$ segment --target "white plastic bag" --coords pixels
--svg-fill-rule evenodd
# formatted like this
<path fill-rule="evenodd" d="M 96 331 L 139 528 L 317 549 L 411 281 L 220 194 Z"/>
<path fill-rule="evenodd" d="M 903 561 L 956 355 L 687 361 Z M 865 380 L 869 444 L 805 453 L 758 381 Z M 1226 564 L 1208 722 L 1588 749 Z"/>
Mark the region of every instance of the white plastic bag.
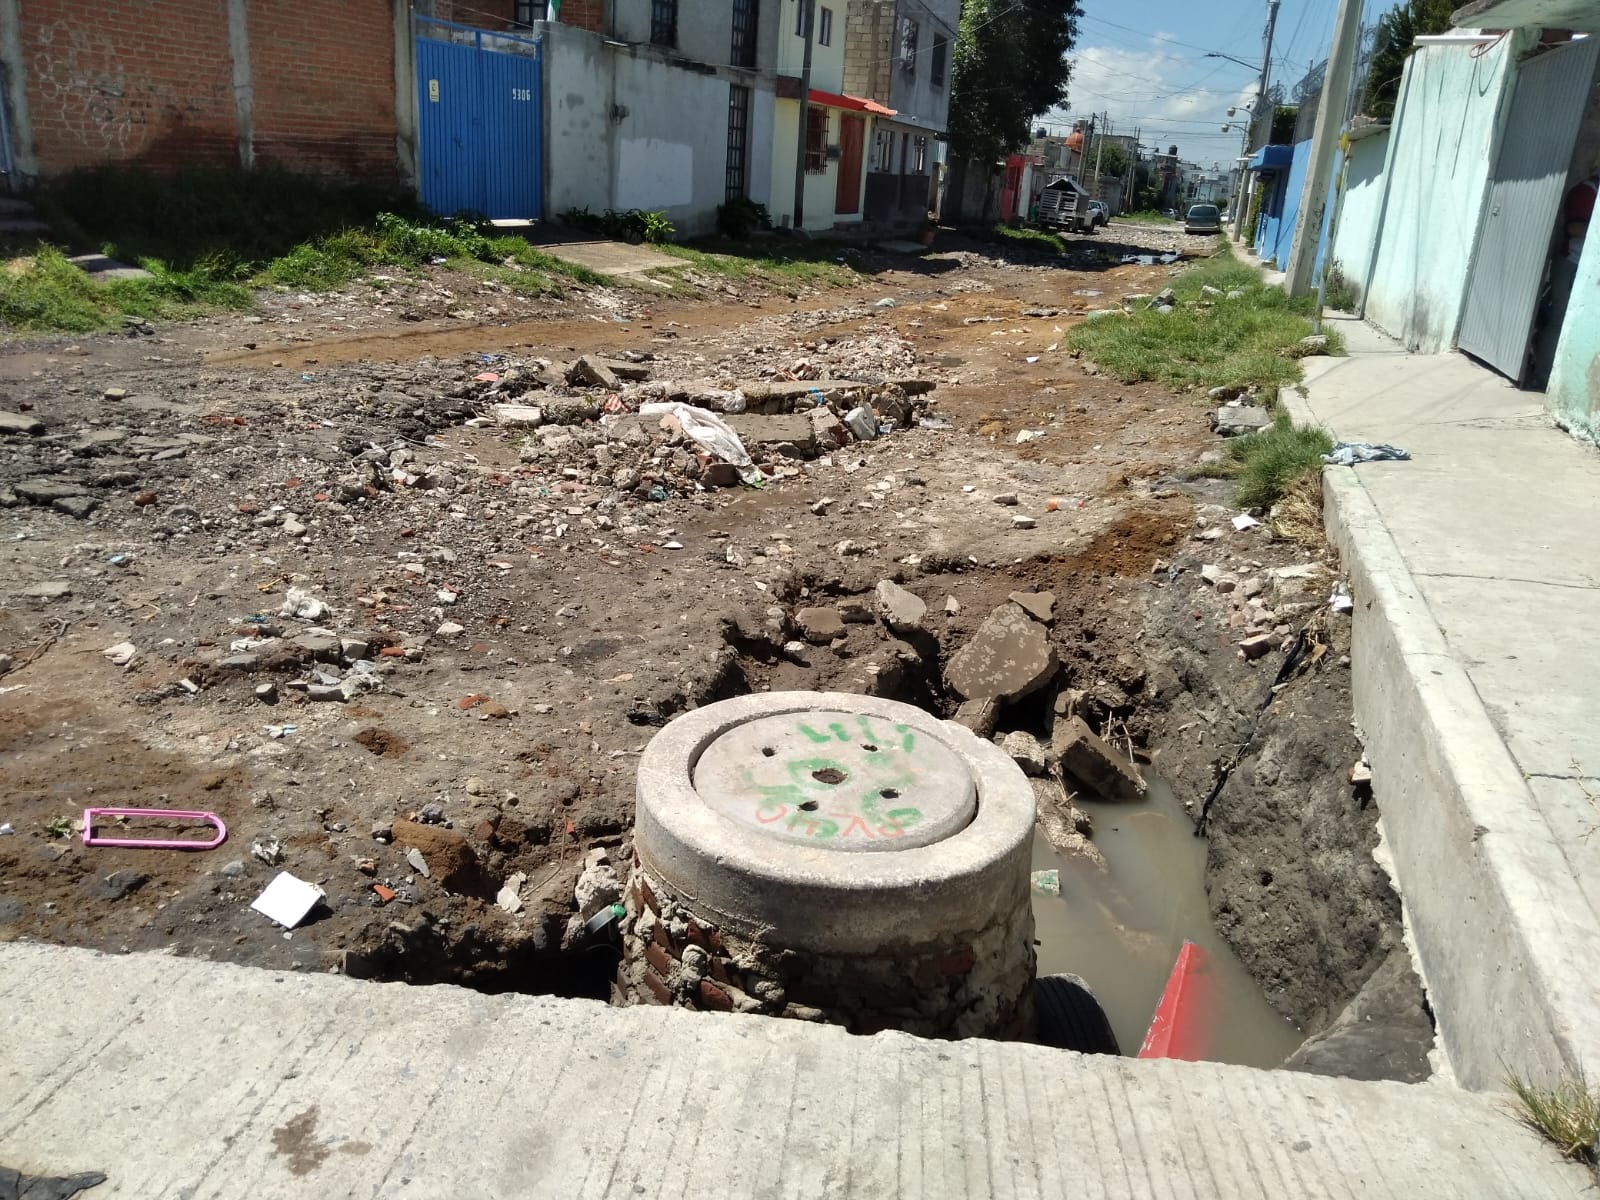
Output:
<path fill-rule="evenodd" d="M 755 484 L 762 478 L 737 433 L 720 417 L 706 410 L 680 402 L 658 402 L 644 404 L 639 411 L 643 417 L 671 415 L 678 420 L 685 434 L 720 459 L 734 466 L 746 484 Z"/>

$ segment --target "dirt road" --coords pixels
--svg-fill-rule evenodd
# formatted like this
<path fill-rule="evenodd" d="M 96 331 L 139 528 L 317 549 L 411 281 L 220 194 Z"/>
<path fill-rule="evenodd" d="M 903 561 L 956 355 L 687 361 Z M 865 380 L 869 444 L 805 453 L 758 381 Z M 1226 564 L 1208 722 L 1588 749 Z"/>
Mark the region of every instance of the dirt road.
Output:
<path fill-rule="evenodd" d="M 1198 800 L 1246 727 L 1277 664 L 1240 658 L 1235 600 L 1200 582 L 1199 566 L 1219 561 L 1246 575 L 1307 559 L 1301 548 L 1226 525 L 1226 485 L 1178 478 L 1213 443 L 1202 400 L 1093 375 L 1067 352 L 1065 333 L 1088 310 L 1164 286 L 1169 266 L 1080 271 L 996 261 L 975 246 L 927 261 L 885 262 L 866 287 L 809 296 L 755 295 L 697 303 L 626 294 L 498 327 L 358 321 L 319 337 L 290 307 L 138 337 L 12 348 L 0 361 L 6 408 L 44 427 L 0 439 L 5 569 L 0 585 L 0 752 L 7 762 L 0 802 L 0 935 L 403 979 L 604 996 L 610 964 L 586 953 L 573 887 L 597 849 L 620 863 L 628 851 L 635 761 L 653 729 L 687 707 L 752 688 L 832 688 L 883 693 L 952 712 L 940 664 L 1017 587 L 1055 591 L 1057 652 L 1096 722 Z M 1326 1025 L 1394 945 L 1397 904 L 1368 859 L 1374 816 L 1351 804 L 1341 775 L 1355 755 L 1337 631 L 1314 682 L 1318 723 L 1280 775 L 1338 806 L 1315 873 L 1253 865 L 1264 849 L 1293 857 L 1300 813 L 1260 828 L 1249 794 L 1278 795 L 1278 778 L 1257 768 L 1217 809 L 1214 906 L 1279 1009 L 1311 1028 Z M 607 390 L 557 387 L 520 396 L 551 409 L 535 434 L 482 421 L 510 384 L 586 354 L 636 360 L 622 409 L 690 380 L 924 380 L 919 422 L 808 459 L 774 441 L 762 488 L 712 488 L 683 446 L 619 442 L 588 418 Z M 71 826 L 93 804 L 213 810 L 229 825 L 224 846 L 195 852 L 85 848 Z M 806 643 L 796 610 L 869 593 L 881 578 L 899 579 L 929 603 L 927 640 L 898 639 L 876 623 L 850 624 L 830 646 Z M 281 869 L 317 884 L 327 901 L 290 935 L 248 907 Z M 1311 593 L 1276 604 L 1287 631 L 1319 605 Z"/>

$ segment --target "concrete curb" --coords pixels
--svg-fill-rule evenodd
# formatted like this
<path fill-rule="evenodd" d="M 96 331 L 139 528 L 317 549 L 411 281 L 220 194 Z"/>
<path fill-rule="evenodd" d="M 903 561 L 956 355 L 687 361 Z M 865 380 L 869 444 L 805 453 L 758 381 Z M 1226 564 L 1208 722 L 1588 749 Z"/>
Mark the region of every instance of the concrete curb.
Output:
<path fill-rule="evenodd" d="M 1475 1090 L 1503 1087 L 1507 1072 L 1546 1080 L 1595 1062 L 1597 997 L 1588 969 L 1600 959 L 1600 929 L 1553 832 L 1460 661 L 1454 657 L 1401 552 L 1355 469 L 1326 468 L 1324 516 L 1330 541 L 1340 551 L 1355 599 L 1352 674 L 1356 716 L 1365 736 L 1388 845 L 1443 1046 L 1459 1082 Z M 1320 423 L 1303 392 L 1285 388 L 1283 400 L 1296 421 Z"/>
<path fill-rule="evenodd" d="M 1440 1086 L 1366 1082 L 1202 1063 L 1127 1060 L 989 1040 L 923 1041 L 897 1032 L 866 1037 L 800 1022 L 513 995 L 487 996 L 448 986 L 411 987 L 240 967 L 161 955 L 108 956 L 73 948 L 0 943 L 0 1164 L 36 1175 L 102 1170 L 109 1178 L 84 1199 L 375 1197 L 391 1200 L 728 1196 L 955 1200 L 1339 1198 L 1590 1197 L 1594 1178 L 1519 1124 L 1501 1101 Z"/>

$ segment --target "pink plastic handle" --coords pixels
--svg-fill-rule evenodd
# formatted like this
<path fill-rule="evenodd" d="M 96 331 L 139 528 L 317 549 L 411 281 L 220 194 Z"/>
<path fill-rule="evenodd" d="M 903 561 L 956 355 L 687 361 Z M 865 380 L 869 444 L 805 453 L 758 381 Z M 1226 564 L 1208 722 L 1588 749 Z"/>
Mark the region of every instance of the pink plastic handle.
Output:
<path fill-rule="evenodd" d="M 222 844 L 227 836 L 226 826 L 218 815 L 208 811 L 105 807 L 84 809 L 82 838 L 84 846 L 128 848 L 188 850 L 212 849 Z M 216 836 L 210 841 L 175 839 L 122 839 L 93 836 L 94 819 L 108 817 L 148 817 L 202 821 L 211 824 L 216 830 Z"/>

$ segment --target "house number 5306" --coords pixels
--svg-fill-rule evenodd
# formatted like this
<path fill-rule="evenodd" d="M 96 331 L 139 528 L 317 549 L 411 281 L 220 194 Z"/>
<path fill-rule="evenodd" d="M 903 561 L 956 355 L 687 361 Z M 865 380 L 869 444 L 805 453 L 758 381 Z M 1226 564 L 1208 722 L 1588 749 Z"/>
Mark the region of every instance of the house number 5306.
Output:
<path fill-rule="evenodd" d="M 531 101 L 531 89 L 514 87 L 510 90 L 514 101 Z"/>

